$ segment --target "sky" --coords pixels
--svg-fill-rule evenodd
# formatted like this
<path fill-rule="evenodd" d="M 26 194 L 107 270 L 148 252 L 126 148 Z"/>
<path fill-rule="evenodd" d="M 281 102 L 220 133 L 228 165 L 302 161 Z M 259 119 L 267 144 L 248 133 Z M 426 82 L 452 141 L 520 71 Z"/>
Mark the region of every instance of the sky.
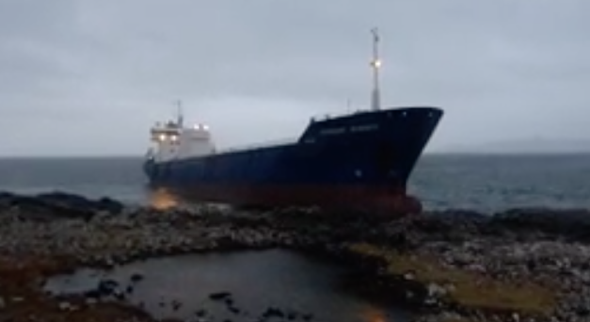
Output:
<path fill-rule="evenodd" d="M 260 143 L 300 136 L 312 116 L 369 108 L 371 84 L 371 27 L 380 28 L 382 105 L 389 107 L 430 105 L 443 108 L 446 112 L 426 151 L 447 151 L 455 147 L 534 138 L 590 140 L 590 95 L 590 36 L 590 0 L 362 0 L 319 1 L 315 0 L 116 0 L 0 0 L 0 134 L 5 140 L 0 146 L 1 156 L 104 155 L 143 155 L 149 143 L 149 128 L 156 122 L 175 117 L 175 100 L 182 99 L 186 122 L 209 124 L 218 147 Z"/>

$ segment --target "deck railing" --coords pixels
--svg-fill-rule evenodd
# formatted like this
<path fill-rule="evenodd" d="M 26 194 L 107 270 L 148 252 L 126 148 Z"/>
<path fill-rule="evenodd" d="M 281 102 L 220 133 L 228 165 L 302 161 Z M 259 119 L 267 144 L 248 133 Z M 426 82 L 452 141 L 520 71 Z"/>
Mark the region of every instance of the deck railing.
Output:
<path fill-rule="evenodd" d="M 370 112 L 370 111 L 360 109 L 358 110 L 349 110 L 345 112 L 337 113 L 333 113 L 331 114 L 327 113 L 321 114 L 317 114 L 311 117 L 311 121 L 320 121 L 327 120 L 340 117 L 352 115 L 361 113 Z"/>

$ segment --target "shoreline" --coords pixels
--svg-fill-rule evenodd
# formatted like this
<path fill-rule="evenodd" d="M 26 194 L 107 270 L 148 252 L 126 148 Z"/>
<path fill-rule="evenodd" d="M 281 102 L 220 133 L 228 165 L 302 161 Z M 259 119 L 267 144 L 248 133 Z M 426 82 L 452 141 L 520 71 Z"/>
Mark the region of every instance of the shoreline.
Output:
<path fill-rule="evenodd" d="M 107 268 L 143 259 L 181 254 L 279 248 L 318 254 L 338 260 L 358 271 L 358 281 L 368 293 L 393 300 L 417 313 L 416 321 L 524 321 L 531 317 L 536 321 L 577 321 L 590 315 L 590 276 L 587 263 L 590 259 L 590 210 L 514 209 L 493 215 L 457 210 L 430 212 L 395 220 L 328 214 L 302 209 L 287 209 L 263 212 L 221 210 L 207 207 L 160 209 L 146 207 L 130 207 L 111 199 L 90 200 L 80 196 L 62 193 L 52 193 L 34 196 L 0 193 L 0 319 L 30 321 L 32 315 L 47 321 L 156 321 L 143 310 L 121 302 L 94 302 L 83 296 L 52 297 L 42 292 L 40 282 L 50 276 L 84 267 Z"/>

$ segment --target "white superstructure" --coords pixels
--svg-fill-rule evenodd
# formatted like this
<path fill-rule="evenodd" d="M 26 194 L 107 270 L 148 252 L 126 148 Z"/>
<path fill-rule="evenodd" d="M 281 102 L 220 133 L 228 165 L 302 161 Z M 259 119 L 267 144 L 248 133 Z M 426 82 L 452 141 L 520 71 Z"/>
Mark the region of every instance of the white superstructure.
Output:
<path fill-rule="evenodd" d="M 179 112 L 178 120 L 176 122 L 172 121 L 165 123 L 156 123 L 151 129 L 151 141 L 152 145 L 148 151 L 147 157 L 157 162 L 163 162 L 173 160 L 179 160 L 191 157 L 207 155 L 215 153 L 215 148 L 208 125 L 202 124 L 197 124 L 191 127 L 184 127 L 182 114 Z"/>

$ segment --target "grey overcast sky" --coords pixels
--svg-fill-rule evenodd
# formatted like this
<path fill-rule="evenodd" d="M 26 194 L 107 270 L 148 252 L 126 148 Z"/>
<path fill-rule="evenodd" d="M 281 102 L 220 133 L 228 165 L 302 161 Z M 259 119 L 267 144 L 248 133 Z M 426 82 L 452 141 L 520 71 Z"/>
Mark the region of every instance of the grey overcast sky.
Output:
<path fill-rule="evenodd" d="M 220 148 L 300 135 L 312 115 L 346 112 L 348 98 L 354 108 L 368 108 L 370 85 L 370 27 L 380 27 L 383 64 L 382 101 L 385 106 L 432 105 L 443 107 L 447 113 L 427 149 L 433 151 L 455 146 L 536 137 L 559 139 L 590 139 L 590 1 L 586 0 L 280 0 L 110 0 L 0 0 L 0 133 L 3 139 L 0 155 L 117 155 L 143 154 L 147 146 L 149 127 L 156 121 L 174 117 L 176 99 L 183 99 L 187 121 L 209 123 Z"/>

